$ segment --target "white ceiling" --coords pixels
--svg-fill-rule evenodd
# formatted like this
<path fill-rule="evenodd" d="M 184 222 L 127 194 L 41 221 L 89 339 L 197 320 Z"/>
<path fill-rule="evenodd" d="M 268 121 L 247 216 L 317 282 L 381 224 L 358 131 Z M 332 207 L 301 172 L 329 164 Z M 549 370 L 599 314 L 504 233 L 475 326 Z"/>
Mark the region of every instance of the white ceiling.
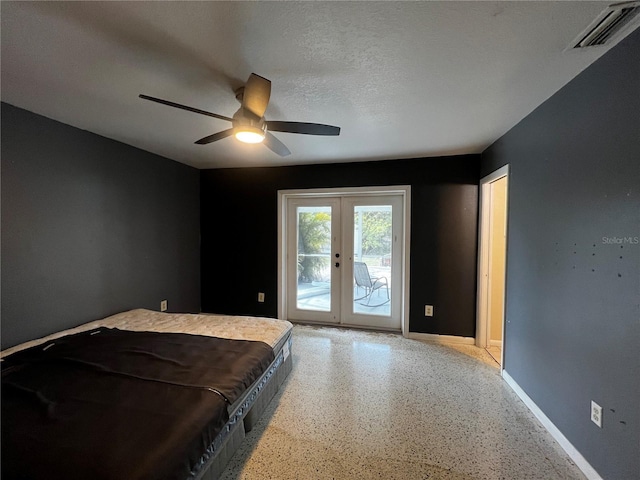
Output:
<path fill-rule="evenodd" d="M 480 153 L 611 47 L 564 51 L 570 44 L 610 2 L 481 2 L 238 2 L 1 2 L 1 101 L 199 168 L 238 167 L 390 159 L 472 153 Z M 262 145 L 245 145 L 231 137 L 205 146 L 195 145 L 194 140 L 230 127 L 228 122 L 141 100 L 140 92 L 231 117 L 239 106 L 232 92 L 254 72 L 272 80 L 271 100 L 265 116 L 269 119 L 333 124 L 343 128 L 339 138 L 275 133 L 293 153 L 282 159 Z"/>

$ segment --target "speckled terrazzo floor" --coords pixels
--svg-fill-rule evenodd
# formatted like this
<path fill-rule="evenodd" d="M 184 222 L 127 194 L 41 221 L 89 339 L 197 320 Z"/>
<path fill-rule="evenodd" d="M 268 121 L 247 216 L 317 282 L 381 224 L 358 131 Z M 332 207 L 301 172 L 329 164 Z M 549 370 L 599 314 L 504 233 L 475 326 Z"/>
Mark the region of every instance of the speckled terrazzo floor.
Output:
<path fill-rule="evenodd" d="M 497 365 L 484 350 L 468 345 L 452 347 L 409 340 L 393 334 L 296 325 L 293 334 L 293 371 L 259 423 L 249 434 L 223 474 L 222 479 L 445 479 L 449 480 L 492 479 L 584 479 L 583 475 L 535 418 L 501 379 Z"/>

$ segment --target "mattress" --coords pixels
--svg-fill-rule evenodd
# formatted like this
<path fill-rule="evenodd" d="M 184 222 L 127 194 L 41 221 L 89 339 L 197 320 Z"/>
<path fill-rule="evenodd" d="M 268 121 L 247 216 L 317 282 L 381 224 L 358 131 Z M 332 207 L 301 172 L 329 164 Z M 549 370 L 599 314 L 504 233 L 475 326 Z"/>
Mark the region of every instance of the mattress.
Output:
<path fill-rule="evenodd" d="M 291 326 L 289 322 L 262 318 L 162 313 L 145 310 L 134 310 L 90 323 L 17 346 L 2 352 L 2 357 L 43 344 L 47 345 L 22 352 L 3 362 L 3 368 L 15 362 L 15 358 L 28 356 L 31 351 L 42 351 L 57 343 L 60 348 L 69 338 L 90 336 L 103 331 L 106 337 L 123 329 L 126 337 L 149 336 L 144 332 L 177 333 L 220 337 L 209 341 L 225 342 L 222 338 L 245 341 L 262 342 L 270 347 L 271 362 L 265 370 L 263 361 L 259 378 L 251 377 L 240 390 L 226 388 L 222 385 L 216 395 L 207 395 L 202 388 L 192 388 L 180 395 L 185 397 L 178 411 L 190 411 L 180 422 L 191 421 L 196 412 L 214 417 L 203 428 L 196 442 L 198 447 L 180 455 L 186 459 L 170 478 L 217 478 L 237 447 L 277 390 L 291 368 L 291 358 L 289 354 Z M 97 349 L 74 356 L 73 349 L 63 355 L 75 361 L 79 360 L 90 366 L 97 362 L 102 367 L 106 366 L 122 377 L 118 381 L 111 379 L 104 385 L 99 384 L 103 392 L 87 401 L 98 403 L 131 381 L 131 376 L 140 375 L 135 362 L 110 360 L 107 347 L 102 353 Z M 163 418 L 166 406 L 156 398 L 163 395 L 167 385 L 186 381 L 195 382 L 198 387 L 197 381 L 181 375 L 180 365 L 174 372 L 157 374 L 148 381 L 134 387 L 148 393 L 133 407 L 151 411 Z M 113 477 L 114 465 L 108 462 L 98 466 L 89 454 L 89 465 L 83 465 L 85 473 L 93 468 L 97 469 L 93 478 L 119 478 L 121 471 Z M 164 471 L 167 467 L 163 463 L 170 454 L 150 456 L 147 467 L 150 472 Z M 85 395 L 86 389 L 93 389 L 90 376 L 74 386 L 79 394 Z M 60 364 L 39 374 L 48 379 L 61 374 Z M 145 419 L 133 417 L 130 421 L 136 430 L 145 424 Z M 176 449 L 180 450 L 179 442 L 165 451 L 174 454 Z M 208 375 L 204 368 L 195 378 L 199 380 Z M 189 409 L 183 406 L 192 401 L 196 407 Z M 166 447 L 164 439 L 153 448 L 158 452 L 158 445 Z M 11 442 L 3 428 L 3 440 Z M 34 451 L 33 460 L 38 463 L 38 455 Z M 38 408 L 48 409 L 46 402 Z M 135 347 L 132 354 L 141 353 Z M 159 336 L 171 339 L 171 335 Z M 64 476 L 70 478 L 68 470 Z"/>
<path fill-rule="evenodd" d="M 239 340 L 246 340 L 261 341 L 269 345 L 276 351 L 282 348 L 288 335 L 292 328 L 292 324 L 288 321 L 259 317 L 203 314 L 165 313 L 141 309 L 135 309 L 98 320 L 86 323 L 77 327 L 65 330 L 31 341 L 13 347 L 0 352 L 0 359 L 20 350 L 44 343 L 63 336 L 95 329 L 99 327 L 116 328 L 122 330 L 159 332 L 160 333 L 183 333 L 218 337 Z"/>

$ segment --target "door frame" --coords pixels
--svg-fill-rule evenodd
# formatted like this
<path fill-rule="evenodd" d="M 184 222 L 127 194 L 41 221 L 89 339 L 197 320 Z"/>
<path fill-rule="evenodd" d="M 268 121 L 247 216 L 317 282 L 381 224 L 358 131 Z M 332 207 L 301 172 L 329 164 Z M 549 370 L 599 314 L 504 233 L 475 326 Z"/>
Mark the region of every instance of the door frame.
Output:
<path fill-rule="evenodd" d="M 507 234 L 505 241 L 505 281 L 503 287 L 505 293 L 502 308 L 502 343 L 500 369 L 504 370 L 504 355 L 506 343 L 506 320 L 505 316 L 506 310 L 506 280 L 508 237 L 509 186 L 510 167 L 508 164 L 480 179 L 480 189 L 478 241 L 477 315 L 476 326 L 476 345 L 484 349 L 487 345 L 487 335 L 489 331 L 489 317 L 488 310 L 490 306 L 489 298 L 491 282 L 489 274 L 490 260 L 491 230 L 490 232 L 492 206 L 491 183 L 506 177 L 507 181 L 505 201 L 505 230 Z"/>
<path fill-rule="evenodd" d="M 286 216 L 287 200 L 292 197 L 368 196 L 385 195 L 401 195 L 403 200 L 403 220 L 404 228 L 402 242 L 403 249 L 401 263 L 402 272 L 400 289 L 401 309 L 401 328 L 403 336 L 407 336 L 409 332 L 409 320 L 410 240 L 411 187 L 407 185 L 394 186 L 330 188 L 295 190 L 279 190 L 277 199 L 278 217 L 278 253 L 277 257 L 278 267 L 277 290 L 278 301 L 277 306 L 279 319 L 288 320 L 287 304 L 286 249 L 287 218 Z"/>

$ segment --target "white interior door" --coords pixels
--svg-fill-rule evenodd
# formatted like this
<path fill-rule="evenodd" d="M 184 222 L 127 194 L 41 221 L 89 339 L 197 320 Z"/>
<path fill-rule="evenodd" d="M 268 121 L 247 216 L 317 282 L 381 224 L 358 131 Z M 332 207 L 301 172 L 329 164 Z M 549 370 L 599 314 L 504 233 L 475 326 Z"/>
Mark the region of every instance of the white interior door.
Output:
<path fill-rule="evenodd" d="M 348 325 L 395 330 L 400 330 L 402 325 L 403 277 L 403 197 L 399 195 L 335 195 L 316 198 L 305 196 L 286 198 L 286 289 L 287 319 L 300 321 Z"/>

